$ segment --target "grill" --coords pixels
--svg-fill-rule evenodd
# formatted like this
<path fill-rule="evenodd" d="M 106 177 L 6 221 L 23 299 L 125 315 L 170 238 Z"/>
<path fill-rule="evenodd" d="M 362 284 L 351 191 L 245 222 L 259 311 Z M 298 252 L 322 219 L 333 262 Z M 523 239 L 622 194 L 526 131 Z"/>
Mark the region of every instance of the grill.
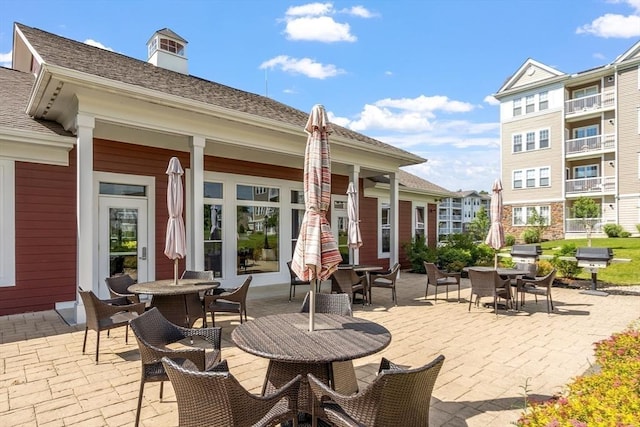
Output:
<path fill-rule="evenodd" d="M 592 282 L 590 292 L 599 295 L 603 294 L 596 290 L 597 286 L 597 275 L 598 269 L 607 267 L 613 258 L 613 250 L 609 248 L 582 247 L 577 249 L 575 257 L 579 267 L 587 268 L 590 270 Z"/>
<path fill-rule="evenodd" d="M 539 257 L 542 252 L 541 245 L 513 245 L 511 252 L 512 261 L 517 264 L 535 264 Z"/>

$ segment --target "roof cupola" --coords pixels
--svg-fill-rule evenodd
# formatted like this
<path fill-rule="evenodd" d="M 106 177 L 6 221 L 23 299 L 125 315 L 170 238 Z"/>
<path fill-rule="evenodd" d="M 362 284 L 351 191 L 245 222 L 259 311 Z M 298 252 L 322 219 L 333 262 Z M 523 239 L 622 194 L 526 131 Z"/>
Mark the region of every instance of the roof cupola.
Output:
<path fill-rule="evenodd" d="M 184 74 L 188 74 L 188 63 L 186 55 L 186 46 L 188 42 L 168 28 L 164 28 L 155 32 L 147 43 L 148 53 L 148 62 L 156 66 L 164 68 Z"/>

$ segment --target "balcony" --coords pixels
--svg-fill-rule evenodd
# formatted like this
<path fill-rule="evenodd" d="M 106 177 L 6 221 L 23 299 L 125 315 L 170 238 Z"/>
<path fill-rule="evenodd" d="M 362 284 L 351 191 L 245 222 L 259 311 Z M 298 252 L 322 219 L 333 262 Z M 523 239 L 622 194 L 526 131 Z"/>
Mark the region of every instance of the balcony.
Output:
<path fill-rule="evenodd" d="M 565 142 L 565 150 L 567 157 L 578 157 L 579 155 L 592 154 L 597 154 L 611 151 L 615 151 L 616 145 L 616 134 L 605 134 L 567 140 Z"/>
<path fill-rule="evenodd" d="M 602 233 L 603 218 L 592 218 L 585 220 L 578 218 L 566 218 L 565 221 L 565 233 L 586 233 L 587 231 L 585 223 L 591 225 L 592 229 L 591 230 L 592 233 Z"/>
<path fill-rule="evenodd" d="M 589 113 L 615 107 L 615 90 L 609 90 L 595 95 L 590 95 L 565 101 L 565 116 L 580 115 L 584 113 Z"/>
<path fill-rule="evenodd" d="M 611 193 L 615 191 L 616 181 L 614 176 L 607 176 L 605 177 L 597 177 L 578 179 L 571 179 L 566 181 L 565 186 L 565 191 L 567 196 L 574 195 L 583 195 L 587 193 L 591 195 L 598 194 Z"/>

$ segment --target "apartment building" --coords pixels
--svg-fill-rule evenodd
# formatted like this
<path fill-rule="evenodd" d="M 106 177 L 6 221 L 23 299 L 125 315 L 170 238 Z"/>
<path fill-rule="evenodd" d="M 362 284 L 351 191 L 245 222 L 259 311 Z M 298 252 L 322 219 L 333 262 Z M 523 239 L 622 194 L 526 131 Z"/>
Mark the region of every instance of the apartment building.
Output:
<path fill-rule="evenodd" d="M 600 216 L 592 221 L 594 234 L 602 233 L 602 225 L 610 223 L 620 224 L 626 231 L 637 234 L 636 224 L 640 224 L 640 42 L 637 42 L 613 62 L 593 69 L 567 74 L 529 58 L 504 84 L 494 96 L 500 101 L 501 152 L 504 210 L 502 219 L 506 234 L 513 234 L 518 240 L 527 225 L 528 219 L 534 210 L 547 220 L 549 226 L 544 237 L 550 239 L 581 237 L 585 236 L 585 224 L 572 216 L 572 206 L 579 197 L 590 197 L 601 207 Z"/>
<path fill-rule="evenodd" d="M 467 231 L 469 225 L 475 218 L 482 205 L 489 215 L 490 209 L 490 195 L 485 193 L 480 193 L 473 190 L 461 191 L 453 192 L 453 197 L 442 199 L 438 206 L 438 235 L 440 240 L 451 234 L 463 233 Z"/>

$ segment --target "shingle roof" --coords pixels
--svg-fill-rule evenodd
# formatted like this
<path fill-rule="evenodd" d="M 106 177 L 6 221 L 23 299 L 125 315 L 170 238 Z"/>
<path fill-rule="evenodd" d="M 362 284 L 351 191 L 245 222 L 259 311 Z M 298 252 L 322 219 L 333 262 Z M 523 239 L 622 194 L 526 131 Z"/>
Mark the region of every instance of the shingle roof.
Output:
<path fill-rule="evenodd" d="M 451 191 L 437 185 L 403 170 L 399 170 L 397 177 L 400 185 L 410 189 L 419 190 L 430 194 L 447 197 L 452 197 Z M 389 179 L 385 176 L 377 176 L 377 177 L 368 178 L 374 182 L 389 183 Z"/>
<path fill-rule="evenodd" d="M 116 81 L 225 108 L 252 115 L 269 118 L 287 124 L 303 128 L 308 118 L 308 112 L 301 111 L 269 98 L 237 89 L 197 77 L 186 75 L 156 66 L 149 63 L 114 52 L 92 46 L 56 35 L 39 29 L 16 23 L 16 25 L 46 63 L 94 75 Z M 334 124 L 334 135 L 361 142 L 384 149 L 402 156 L 411 156 L 418 163 L 425 160 L 414 154 Z"/>
<path fill-rule="evenodd" d="M 40 120 L 35 120 L 26 114 L 25 110 L 35 78 L 32 74 L 18 71 L 11 69 L 0 67 L 0 98 L 2 105 L 0 109 L 0 127 L 5 127 L 20 130 L 24 130 L 47 133 L 55 135 L 72 136 L 70 132 L 65 131 L 62 126 L 55 122 Z"/>

